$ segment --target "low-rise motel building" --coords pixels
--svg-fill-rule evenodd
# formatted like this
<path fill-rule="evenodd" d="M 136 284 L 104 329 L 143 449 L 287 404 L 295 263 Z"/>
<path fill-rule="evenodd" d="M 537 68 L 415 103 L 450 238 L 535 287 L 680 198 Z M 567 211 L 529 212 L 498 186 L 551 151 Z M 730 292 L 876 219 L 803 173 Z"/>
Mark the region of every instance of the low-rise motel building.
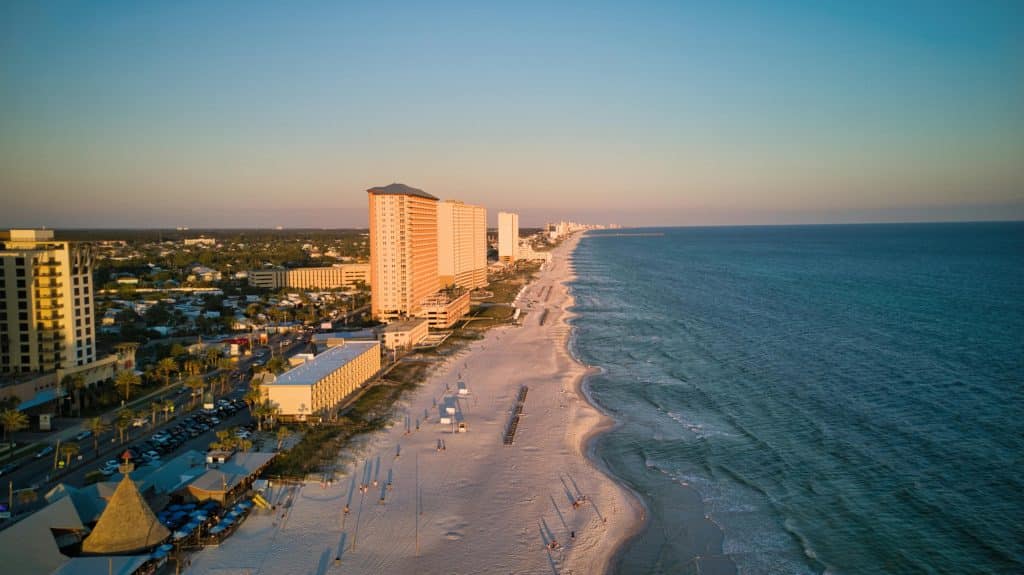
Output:
<path fill-rule="evenodd" d="M 379 330 L 379 338 L 386 351 L 408 350 L 428 337 L 429 329 L 428 320 L 424 318 L 414 318 L 408 320 L 391 322 Z"/>
<path fill-rule="evenodd" d="M 376 374 L 381 368 L 381 358 L 380 343 L 376 341 L 346 341 L 318 354 L 261 386 L 264 397 L 279 408 L 281 419 L 296 421 L 318 420 L 327 416 L 331 410 Z"/>
<path fill-rule="evenodd" d="M 342 264 L 326 267 L 313 267 L 284 269 L 280 268 L 253 270 L 247 272 L 248 281 L 251 286 L 272 289 L 288 288 L 307 289 L 338 289 L 354 287 L 361 283 L 366 285 L 370 284 L 370 263 L 356 263 L 354 264 Z"/>

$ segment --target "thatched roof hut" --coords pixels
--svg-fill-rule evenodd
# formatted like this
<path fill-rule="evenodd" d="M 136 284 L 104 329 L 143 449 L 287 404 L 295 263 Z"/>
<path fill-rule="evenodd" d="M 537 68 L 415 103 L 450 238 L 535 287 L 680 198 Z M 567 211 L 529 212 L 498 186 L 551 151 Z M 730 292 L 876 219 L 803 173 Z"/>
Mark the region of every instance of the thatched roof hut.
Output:
<path fill-rule="evenodd" d="M 170 535 L 168 529 L 159 522 L 149 506 L 142 497 L 133 481 L 125 474 L 91 533 L 83 542 L 82 550 L 83 554 L 126 554 L 146 550 L 160 543 Z"/>

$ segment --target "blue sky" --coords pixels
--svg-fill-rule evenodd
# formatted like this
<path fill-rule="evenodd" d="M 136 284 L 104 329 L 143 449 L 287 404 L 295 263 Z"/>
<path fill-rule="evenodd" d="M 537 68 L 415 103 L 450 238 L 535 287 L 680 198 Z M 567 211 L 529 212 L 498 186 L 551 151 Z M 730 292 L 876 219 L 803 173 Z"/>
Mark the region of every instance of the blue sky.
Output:
<path fill-rule="evenodd" d="M 1024 218 L 1024 2 L 970 2 L 475 2 L 5 2 L 0 9 L 0 225 L 74 227 L 226 226 L 365 227 L 365 188 L 400 181 L 440 196 L 484 205 L 519 212 L 525 225 L 561 217 L 635 225 L 671 225 Z"/>

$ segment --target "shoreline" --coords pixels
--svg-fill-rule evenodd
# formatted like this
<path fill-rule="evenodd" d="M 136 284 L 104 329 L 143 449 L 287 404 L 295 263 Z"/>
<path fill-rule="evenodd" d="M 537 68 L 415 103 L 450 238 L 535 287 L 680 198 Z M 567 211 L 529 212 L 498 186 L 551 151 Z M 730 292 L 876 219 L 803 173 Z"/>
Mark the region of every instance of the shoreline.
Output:
<path fill-rule="evenodd" d="M 339 452 L 334 480 L 273 487 L 269 500 L 286 502 L 274 512 L 254 513 L 224 545 L 194 554 L 189 572 L 305 573 L 454 572 L 493 573 L 608 573 L 619 548 L 639 532 L 647 513 L 642 501 L 593 456 L 593 439 L 617 424 L 589 400 L 584 382 L 592 371 L 576 360 L 570 349 L 573 299 L 568 285 L 575 277 L 571 256 L 580 238 L 578 233 L 557 248 L 551 263 L 521 292 L 522 325 L 497 327 L 438 365 L 421 385 L 394 404 L 392 421 L 386 428 L 364 436 Z M 502 438 L 522 386 L 529 387 L 512 445 L 504 445 Z M 468 429 L 464 434 L 439 420 L 450 405 Z M 456 393 L 456 382 L 468 385 L 467 394 Z"/>
<path fill-rule="evenodd" d="M 648 527 L 650 514 L 645 500 L 621 478 L 614 474 L 596 454 L 596 440 L 601 436 L 617 429 L 624 424 L 602 408 L 589 391 L 589 379 L 606 372 L 602 366 L 592 366 L 584 363 L 572 346 L 576 328 L 570 321 L 579 315 L 572 310 L 575 305 L 575 297 L 572 293 L 571 285 L 577 278 L 573 264 L 575 251 L 585 232 L 576 239 L 572 250 L 567 256 L 566 262 L 574 271 L 563 282 L 567 290 L 568 300 L 565 310 L 567 315 L 562 321 L 571 328 L 564 343 L 568 356 L 585 371 L 574 382 L 574 391 L 595 411 L 600 414 L 601 419 L 582 435 L 578 446 L 579 450 L 590 463 L 611 481 L 632 497 L 634 505 L 639 507 L 639 516 L 634 518 L 633 525 L 613 544 L 601 573 L 609 574 L 620 559 L 623 551 L 629 542 L 639 535 Z"/>

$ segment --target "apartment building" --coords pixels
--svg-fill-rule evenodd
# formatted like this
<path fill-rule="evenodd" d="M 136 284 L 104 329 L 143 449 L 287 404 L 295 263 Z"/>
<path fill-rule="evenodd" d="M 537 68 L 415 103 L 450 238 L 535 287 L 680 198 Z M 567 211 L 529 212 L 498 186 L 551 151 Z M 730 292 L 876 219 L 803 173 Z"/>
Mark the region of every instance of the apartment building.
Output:
<path fill-rule="evenodd" d="M 423 300 L 438 290 L 438 259 L 437 198 L 421 190 L 397 183 L 367 190 L 369 202 L 371 311 L 374 317 L 385 320 L 416 315 L 421 309 Z"/>
<path fill-rule="evenodd" d="M 514 262 L 518 259 L 519 228 L 518 214 L 507 212 L 498 212 L 498 228 L 499 260 L 503 262 Z"/>
<path fill-rule="evenodd" d="M 439 287 L 444 288 L 458 286 L 470 289 L 477 289 L 487 286 L 487 219 L 486 210 L 483 206 L 470 205 L 458 201 L 446 200 L 438 203 L 438 216 L 437 220 L 438 234 L 438 265 Z"/>
<path fill-rule="evenodd" d="M 89 245 L 54 240 L 53 230 L 12 229 L 3 239 L 3 248 L 0 252 L 0 374 L 8 375 L 37 372 L 47 372 L 89 364 L 96 359 L 96 337 L 94 323 L 94 290 L 92 271 L 94 255 Z"/>

